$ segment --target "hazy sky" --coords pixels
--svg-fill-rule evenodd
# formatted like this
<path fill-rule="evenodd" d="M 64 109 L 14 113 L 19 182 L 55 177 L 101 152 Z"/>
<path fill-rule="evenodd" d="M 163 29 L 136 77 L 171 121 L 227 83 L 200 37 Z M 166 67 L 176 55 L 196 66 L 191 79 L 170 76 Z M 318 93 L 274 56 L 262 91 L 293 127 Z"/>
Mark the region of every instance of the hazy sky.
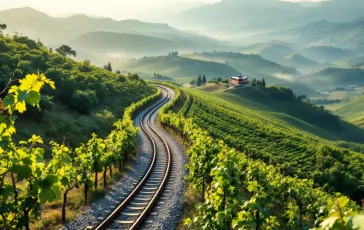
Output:
<path fill-rule="evenodd" d="M 178 2 L 178 3 L 185 2 L 197 2 L 194 0 L 0 0 L 0 10 L 12 8 L 28 6 L 47 13 L 53 16 L 66 16 L 78 13 L 99 16 L 110 17 L 116 19 L 134 18 L 146 11 L 160 8 L 164 6 Z M 205 2 L 207 3 L 220 1 L 218 0 L 197 0 L 199 2 Z M 301 0 L 287 0 L 290 1 L 303 1 Z M 306 0 L 309 1 L 321 1 L 319 0 Z"/>

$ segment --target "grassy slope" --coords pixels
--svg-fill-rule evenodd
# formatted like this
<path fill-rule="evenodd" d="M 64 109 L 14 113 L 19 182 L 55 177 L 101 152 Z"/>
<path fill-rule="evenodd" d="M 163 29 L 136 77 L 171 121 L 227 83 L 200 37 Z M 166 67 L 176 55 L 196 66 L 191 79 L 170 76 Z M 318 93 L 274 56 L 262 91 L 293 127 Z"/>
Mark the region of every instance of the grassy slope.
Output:
<path fill-rule="evenodd" d="M 202 127 L 209 131 L 212 136 L 223 140 L 231 146 L 241 151 L 246 151 L 254 157 L 259 158 L 271 164 L 280 164 L 285 174 L 296 175 L 305 178 L 312 178 L 316 175 L 320 185 L 328 183 L 330 187 L 350 195 L 355 199 L 360 198 L 360 183 L 361 174 L 356 172 L 355 160 L 345 160 L 344 164 L 354 164 L 350 166 L 342 166 L 344 171 L 356 176 L 355 186 L 347 179 L 340 179 L 342 175 L 330 175 L 333 171 L 326 171 L 319 176 L 315 174 L 321 162 L 317 161 L 316 156 L 320 151 L 321 145 L 348 147 L 354 150 L 363 151 L 363 145 L 339 141 L 347 134 L 351 133 L 353 138 L 357 137 L 359 142 L 363 143 L 364 130 L 343 122 L 343 133 L 338 133 L 329 131 L 293 116 L 288 115 L 281 106 L 292 106 L 291 110 L 297 110 L 293 103 L 288 104 L 275 100 L 270 100 L 257 89 L 247 91 L 246 87 L 238 90 L 220 90 L 212 92 L 205 92 L 198 89 L 185 89 L 194 96 L 192 105 L 187 113 L 187 117 L 192 117 Z M 356 158 L 361 154 L 353 153 Z M 348 189 L 355 187 L 356 191 Z M 268 103 L 261 103 L 265 99 Z M 306 108 L 301 108 L 302 113 Z"/>
<path fill-rule="evenodd" d="M 333 112 L 341 117 L 346 120 L 360 127 L 364 128 L 364 95 L 360 95 L 360 96 L 353 98 L 348 101 L 344 101 L 340 103 L 331 105 L 327 105 L 326 108 L 327 108 L 333 111 Z"/>
<path fill-rule="evenodd" d="M 143 59 L 134 60 L 121 64 L 120 69 L 124 71 L 128 71 L 144 73 L 145 75 L 150 77 L 154 73 L 159 73 L 163 75 L 171 77 L 175 79 L 181 83 L 188 82 L 193 78 L 197 78 L 201 74 L 205 74 L 208 79 L 219 77 L 225 78 L 230 76 L 239 74 L 238 70 L 237 70 L 232 67 L 225 64 L 211 61 L 206 61 L 193 59 L 182 57 L 174 57 L 158 56 L 160 57 L 141 58 Z"/>
<path fill-rule="evenodd" d="M 199 91 L 210 92 L 209 95 L 210 96 L 217 100 L 223 100 L 239 106 L 243 106 L 244 107 L 260 113 L 267 117 L 271 120 L 279 123 L 283 123 L 283 126 L 291 126 L 314 135 L 316 135 L 326 139 L 333 140 L 338 140 L 342 139 L 337 133 L 333 133 L 309 123 L 294 116 L 288 114 L 289 110 L 295 110 L 299 109 L 297 105 L 296 107 L 293 102 L 288 102 L 278 101 L 274 99 L 270 98 L 270 96 L 263 92 L 259 89 L 250 86 L 238 89 L 218 90 L 211 90 L 212 86 L 205 86 L 203 87 L 193 89 Z"/>

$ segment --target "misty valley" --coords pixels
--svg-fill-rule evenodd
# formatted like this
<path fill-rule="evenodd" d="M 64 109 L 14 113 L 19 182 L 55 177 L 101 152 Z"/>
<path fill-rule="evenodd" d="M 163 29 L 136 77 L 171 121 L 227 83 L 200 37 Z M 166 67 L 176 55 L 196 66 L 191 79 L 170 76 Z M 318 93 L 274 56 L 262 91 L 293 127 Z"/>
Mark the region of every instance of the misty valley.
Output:
<path fill-rule="evenodd" d="M 364 228 L 364 0 L 179 0 L 141 0 L 138 7 L 133 0 L 102 2 L 80 0 L 73 3 L 69 1 L 21 0 L 17 2 L 2 2 L 0 13 L 0 229 L 164 229 L 271 230 L 275 229 L 360 230 Z"/>

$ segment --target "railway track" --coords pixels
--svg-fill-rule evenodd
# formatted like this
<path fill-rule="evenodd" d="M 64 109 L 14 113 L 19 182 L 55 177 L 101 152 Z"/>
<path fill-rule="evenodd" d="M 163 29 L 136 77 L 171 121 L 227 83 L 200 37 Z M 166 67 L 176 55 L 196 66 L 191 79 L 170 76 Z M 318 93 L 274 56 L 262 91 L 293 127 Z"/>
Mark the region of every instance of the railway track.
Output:
<path fill-rule="evenodd" d="M 101 230 L 104 229 L 139 229 L 154 207 L 163 192 L 168 180 L 171 171 L 172 163 L 172 157 L 169 146 L 161 134 L 154 129 L 151 124 L 151 116 L 161 107 L 168 102 L 171 97 L 171 93 L 168 88 L 160 87 L 162 91 L 166 92 L 166 97 L 160 102 L 145 112 L 140 119 L 140 125 L 141 129 L 147 136 L 151 144 L 153 149 L 149 166 L 145 173 L 141 175 L 139 180 L 133 190 L 122 200 L 120 204 L 115 207 L 106 218 L 103 218 L 102 222 L 96 227 L 90 227 L 89 229 Z"/>

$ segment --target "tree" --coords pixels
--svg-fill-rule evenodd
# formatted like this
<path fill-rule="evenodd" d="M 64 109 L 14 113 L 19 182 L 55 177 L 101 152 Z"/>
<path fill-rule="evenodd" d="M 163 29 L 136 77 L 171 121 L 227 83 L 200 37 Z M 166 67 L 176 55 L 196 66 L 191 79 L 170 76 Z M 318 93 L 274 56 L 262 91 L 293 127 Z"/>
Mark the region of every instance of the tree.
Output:
<path fill-rule="evenodd" d="M 206 77 L 207 76 L 203 75 L 202 82 L 203 85 L 205 85 L 207 81 L 206 82 Z"/>
<path fill-rule="evenodd" d="M 112 67 L 110 61 L 107 65 L 107 70 L 111 72 L 112 72 Z"/>
<path fill-rule="evenodd" d="M 74 51 L 71 47 L 66 45 L 63 45 L 56 49 L 57 52 L 64 56 L 68 56 L 67 55 L 76 57 L 77 54 L 76 51 Z"/>
<path fill-rule="evenodd" d="M 117 74 L 121 74 L 121 71 L 119 70 L 116 71 Z"/>
<path fill-rule="evenodd" d="M 7 27 L 7 25 L 3 23 L 0 22 L 0 34 L 2 34 L 2 31 L 6 29 Z"/>
<path fill-rule="evenodd" d="M 195 86 L 197 83 L 196 79 L 194 79 L 190 81 L 190 84 L 193 86 Z"/>
<path fill-rule="evenodd" d="M 265 88 L 266 87 L 266 83 L 264 77 L 262 81 L 262 86 Z"/>
<path fill-rule="evenodd" d="M 252 82 L 252 86 L 256 86 L 257 82 L 255 78 L 254 78 Z"/>
<path fill-rule="evenodd" d="M 199 77 L 197 79 L 197 86 L 201 86 L 202 85 L 202 81 L 201 76 L 200 74 Z"/>

